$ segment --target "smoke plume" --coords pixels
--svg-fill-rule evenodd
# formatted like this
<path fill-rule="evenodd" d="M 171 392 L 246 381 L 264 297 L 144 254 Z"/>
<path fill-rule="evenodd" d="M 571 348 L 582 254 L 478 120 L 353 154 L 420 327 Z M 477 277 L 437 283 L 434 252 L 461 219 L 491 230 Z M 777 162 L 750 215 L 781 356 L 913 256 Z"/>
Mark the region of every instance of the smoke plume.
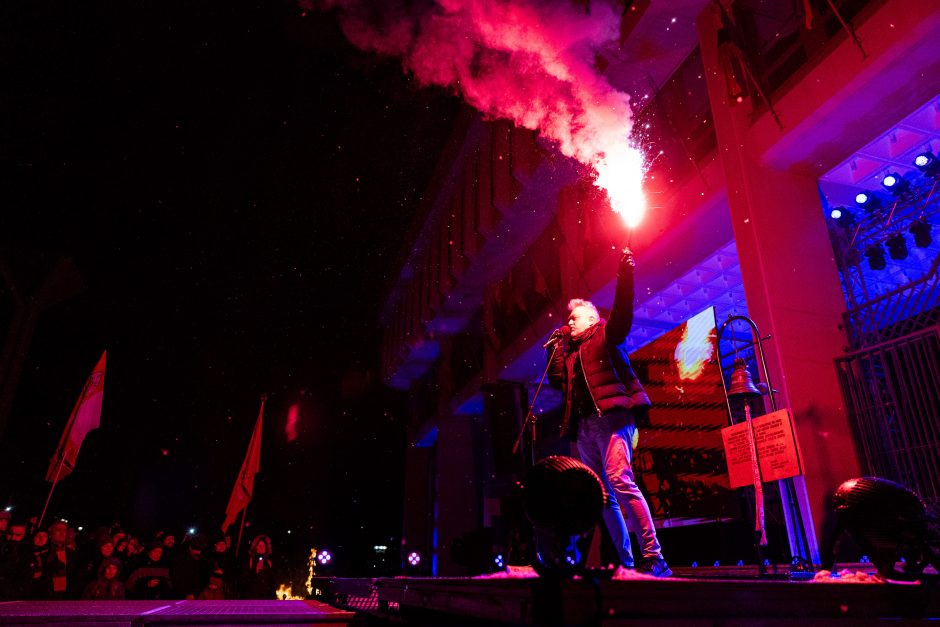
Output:
<path fill-rule="evenodd" d="M 590 167 L 595 172 L 595 184 L 607 190 L 613 208 L 633 227 L 640 219 L 645 207 L 641 186 L 644 171 L 643 156 L 628 143 L 632 122 L 628 95 L 613 88 L 594 66 L 597 50 L 619 36 L 620 19 L 613 7 L 602 1 L 580 4 L 565 0 L 427 0 L 423 2 L 359 0 L 329 0 L 325 6 L 336 8 L 345 35 L 357 48 L 400 57 L 404 68 L 421 83 L 453 88 L 471 105 L 490 118 L 506 118 L 555 142 L 561 153 Z"/>

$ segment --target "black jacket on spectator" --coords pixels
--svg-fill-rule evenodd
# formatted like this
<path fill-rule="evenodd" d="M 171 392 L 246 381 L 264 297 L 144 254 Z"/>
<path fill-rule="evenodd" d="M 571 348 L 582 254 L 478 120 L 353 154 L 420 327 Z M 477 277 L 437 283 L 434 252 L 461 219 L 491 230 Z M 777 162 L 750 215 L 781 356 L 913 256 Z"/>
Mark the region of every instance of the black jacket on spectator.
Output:
<path fill-rule="evenodd" d="M 48 598 L 50 571 L 47 567 L 49 548 L 48 543 L 40 547 L 33 546 L 26 556 L 20 569 L 21 590 L 19 596 L 25 599 L 43 599 Z"/>
<path fill-rule="evenodd" d="M 135 599 L 155 600 L 171 598 L 170 594 L 172 589 L 169 570 L 161 560 L 153 560 L 146 552 L 129 575 L 125 585 L 128 595 Z"/>
<path fill-rule="evenodd" d="M 175 556 L 170 571 L 173 584 L 173 596 L 181 599 L 190 598 L 195 599 L 206 586 L 209 576 L 208 562 L 203 556 L 194 557 L 188 547 L 183 547 Z"/>
<path fill-rule="evenodd" d="M 81 565 L 76 551 L 66 545 L 56 546 L 51 543 L 44 567 L 47 578 L 47 593 L 45 597 L 52 600 L 71 599 L 78 599 L 81 593 Z M 65 585 L 61 590 L 57 588 Z"/>
<path fill-rule="evenodd" d="M 99 567 L 96 580 L 88 583 L 84 590 L 81 598 L 85 600 L 121 600 L 125 599 L 125 586 L 120 579 L 120 568 L 121 564 L 119 559 L 112 557 L 103 559 Z M 105 569 L 110 565 L 115 565 L 118 569 L 117 575 L 110 580 L 105 577 Z"/>

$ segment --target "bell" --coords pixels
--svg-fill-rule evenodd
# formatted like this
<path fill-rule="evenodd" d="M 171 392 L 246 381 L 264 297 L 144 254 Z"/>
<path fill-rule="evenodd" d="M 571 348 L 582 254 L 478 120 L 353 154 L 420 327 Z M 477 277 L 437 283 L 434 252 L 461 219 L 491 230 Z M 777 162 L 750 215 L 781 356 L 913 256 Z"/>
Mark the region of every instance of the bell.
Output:
<path fill-rule="evenodd" d="M 760 396 L 762 394 L 754 384 L 750 373 L 747 367 L 747 361 L 743 358 L 739 357 L 734 360 L 733 364 L 734 368 L 731 377 L 731 383 L 727 396 L 732 397 L 744 398 Z"/>

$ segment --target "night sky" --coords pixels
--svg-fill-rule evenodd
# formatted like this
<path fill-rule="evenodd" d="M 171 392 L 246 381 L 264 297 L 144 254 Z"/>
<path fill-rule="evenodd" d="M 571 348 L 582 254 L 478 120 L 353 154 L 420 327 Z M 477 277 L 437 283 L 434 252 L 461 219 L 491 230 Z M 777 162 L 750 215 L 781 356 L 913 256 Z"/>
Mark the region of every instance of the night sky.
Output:
<path fill-rule="evenodd" d="M 226 3 L 189 0 L 182 2 L 8 2 L 0 10 L 3 88 L 0 254 L 27 293 L 60 255 L 77 265 L 83 290 L 40 316 L 0 444 L 0 502 L 13 503 L 17 515 L 39 512 L 48 486 L 42 478 L 76 398 L 103 349 L 109 351 L 101 429 L 87 437 L 75 471 L 57 487 L 50 513 L 87 526 L 120 520 L 136 531 L 218 527 L 253 427 L 262 393 L 268 393 L 262 460 L 246 534 L 267 532 L 277 548 L 328 546 L 355 563 L 362 548 L 397 539 L 400 529 L 407 398 L 380 385 L 379 311 L 417 207 L 462 105 L 441 90 L 419 88 L 394 61 L 358 51 L 346 42 L 331 14 L 303 13 L 293 1 Z M 284 430 L 288 407 L 299 402 L 299 438 L 289 443 Z M 5 285 L 0 300 L 4 336 L 11 322 L 11 297 Z"/>

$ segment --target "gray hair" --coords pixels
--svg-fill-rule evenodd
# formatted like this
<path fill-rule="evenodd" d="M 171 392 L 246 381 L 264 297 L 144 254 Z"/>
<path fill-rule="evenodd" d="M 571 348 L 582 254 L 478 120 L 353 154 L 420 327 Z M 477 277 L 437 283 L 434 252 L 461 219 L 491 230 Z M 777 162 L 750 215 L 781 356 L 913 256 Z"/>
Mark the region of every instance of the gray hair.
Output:
<path fill-rule="evenodd" d="M 572 312 L 574 308 L 579 307 L 585 307 L 593 310 L 595 317 L 599 319 L 600 318 L 599 313 L 595 305 L 591 301 L 583 299 L 576 298 L 570 300 L 568 304 L 568 310 Z"/>

